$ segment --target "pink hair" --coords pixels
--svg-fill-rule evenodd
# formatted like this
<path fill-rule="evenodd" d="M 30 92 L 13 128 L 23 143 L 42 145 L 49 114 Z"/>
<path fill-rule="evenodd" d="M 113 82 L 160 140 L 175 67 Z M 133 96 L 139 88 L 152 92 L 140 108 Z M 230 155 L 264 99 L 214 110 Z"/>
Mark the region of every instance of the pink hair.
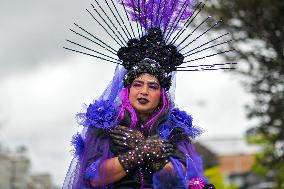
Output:
<path fill-rule="evenodd" d="M 119 114 L 118 113 L 117 121 L 121 121 L 125 115 L 125 112 L 127 109 L 130 114 L 131 120 L 130 128 L 135 128 L 138 120 L 137 117 L 137 115 L 134 109 L 129 100 L 129 88 L 123 88 L 121 92 L 121 100 L 122 102 Z M 162 88 L 161 92 L 162 106 L 160 110 L 155 114 L 145 123 L 143 127 L 146 128 L 148 128 L 149 133 L 150 132 L 154 124 L 160 117 L 162 115 L 169 110 L 170 106 L 170 101 L 167 94 L 163 88 Z"/>
<path fill-rule="evenodd" d="M 134 109 L 129 100 L 129 89 L 127 88 L 123 88 L 121 92 L 121 100 L 122 102 L 120 111 L 118 115 L 117 120 L 120 121 L 122 120 L 125 114 L 125 111 L 128 110 L 130 114 L 131 118 L 131 121 L 130 128 L 134 128 L 136 126 L 137 122 L 137 115 Z"/>

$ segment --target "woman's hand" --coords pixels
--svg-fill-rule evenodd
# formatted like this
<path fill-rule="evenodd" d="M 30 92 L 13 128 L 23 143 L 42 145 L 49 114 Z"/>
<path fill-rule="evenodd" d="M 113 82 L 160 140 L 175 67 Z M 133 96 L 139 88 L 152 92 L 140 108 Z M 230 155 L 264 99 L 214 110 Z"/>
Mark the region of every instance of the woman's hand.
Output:
<path fill-rule="evenodd" d="M 135 150 L 135 147 L 137 152 L 140 156 L 140 161 L 136 162 L 140 164 L 145 162 L 150 169 L 155 172 L 161 170 L 169 161 L 168 157 L 172 154 L 173 148 L 172 150 L 172 145 L 156 136 L 149 137 L 146 141 L 143 135 L 140 131 L 123 126 L 119 126 L 114 129 L 110 132 L 110 136 L 112 141 L 116 146 L 118 148 L 123 149 L 123 151 L 131 150 Z M 130 155 L 126 155 L 130 158 L 134 157 Z M 125 166 L 128 167 L 130 166 Z M 130 168 L 125 168 L 128 169 Z"/>
<path fill-rule="evenodd" d="M 128 150 L 132 150 L 140 143 L 144 141 L 144 137 L 142 133 L 140 131 L 123 126 L 120 125 L 114 129 L 110 131 L 110 136 L 113 143 L 120 147 L 124 148 L 128 148 Z"/>
<path fill-rule="evenodd" d="M 142 165 L 145 163 L 150 163 L 160 159 L 166 158 L 172 154 L 173 150 L 173 146 L 166 141 L 163 140 L 159 138 L 148 138 L 143 142 L 135 147 L 135 149 L 129 151 L 118 156 L 119 161 L 123 167 L 126 172 L 128 172 L 132 170 L 138 166 Z"/>
<path fill-rule="evenodd" d="M 159 171 L 165 167 L 170 161 L 169 160 L 169 156 L 162 158 L 156 160 L 149 163 L 148 167 L 149 167 L 151 171 L 155 172 Z"/>
<path fill-rule="evenodd" d="M 139 146 L 141 153 L 145 160 L 150 162 L 151 161 L 158 160 L 158 159 L 167 157 L 171 155 L 174 149 L 173 150 L 173 145 L 172 145 L 168 142 L 160 138 L 151 137 L 147 139 L 140 145 Z"/>

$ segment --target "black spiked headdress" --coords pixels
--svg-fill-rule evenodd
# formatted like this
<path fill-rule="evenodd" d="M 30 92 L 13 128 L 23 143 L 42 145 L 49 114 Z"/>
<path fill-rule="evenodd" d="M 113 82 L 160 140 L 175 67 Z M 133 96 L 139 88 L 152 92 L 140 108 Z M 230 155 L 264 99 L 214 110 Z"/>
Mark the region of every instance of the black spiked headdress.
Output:
<path fill-rule="evenodd" d="M 104 2 L 108 9 L 107 12 L 99 2 L 95 0 L 97 6 L 92 5 L 93 12 L 87 9 L 87 11 L 94 20 L 119 47 L 117 49 L 108 44 L 77 24 L 74 25 L 83 33 L 81 33 L 71 29 L 71 31 L 95 45 L 102 50 L 100 51 L 95 48 L 79 44 L 70 40 L 66 40 L 70 43 L 82 49 L 80 50 L 64 47 L 66 49 L 94 57 L 109 62 L 121 65 L 127 70 L 124 81 L 125 86 L 129 85 L 140 73 L 149 73 L 155 76 L 160 82 L 162 87 L 168 90 L 171 84 L 171 76 L 173 71 L 190 71 L 221 70 L 233 69 L 232 65 L 237 63 L 231 62 L 216 64 L 212 63 L 208 64 L 190 65 L 185 65 L 188 64 L 234 50 L 222 48 L 216 53 L 197 56 L 213 48 L 222 47 L 232 41 L 230 40 L 219 41 L 226 37 L 228 33 L 223 34 L 205 43 L 196 45 L 196 42 L 220 23 L 219 21 L 202 31 L 195 37 L 193 37 L 197 30 L 203 26 L 211 17 L 210 15 L 194 28 L 188 35 L 185 31 L 197 16 L 203 10 L 205 3 L 196 4 L 194 10 L 192 0 L 117 0 L 124 10 L 124 15 L 119 11 L 117 5 L 112 0 Z M 137 25 L 133 25 L 130 20 L 135 21 Z"/>
<path fill-rule="evenodd" d="M 160 82 L 161 86 L 166 89 L 170 89 L 171 79 L 171 72 L 176 70 L 176 67 L 182 64 L 184 58 L 182 54 L 178 52 L 176 47 L 173 45 L 167 45 L 164 40 L 162 32 L 160 28 L 151 28 L 146 35 L 142 36 L 140 40 L 136 39 L 132 39 L 127 42 L 127 47 L 123 47 L 118 50 L 117 54 L 119 59 L 122 60 L 122 64 L 128 71 L 125 78 L 124 83 L 125 86 L 129 85 L 139 74 L 144 73 L 148 73 L 155 76 Z"/>

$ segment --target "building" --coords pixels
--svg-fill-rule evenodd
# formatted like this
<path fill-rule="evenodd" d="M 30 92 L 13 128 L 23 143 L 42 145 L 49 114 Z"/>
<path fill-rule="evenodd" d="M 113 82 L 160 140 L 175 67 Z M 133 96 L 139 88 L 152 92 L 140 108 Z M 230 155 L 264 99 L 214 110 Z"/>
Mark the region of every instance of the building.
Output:
<path fill-rule="evenodd" d="M 239 187 L 239 189 L 246 189 L 251 188 L 255 189 L 256 185 L 260 184 L 265 185 L 266 181 L 264 179 L 257 176 L 252 172 L 252 167 L 254 163 L 254 156 L 260 149 L 260 147 L 256 145 L 247 145 L 245 138 L 235 138 L 232 137 L 228 138 L 218 138 L 204 139 L 199 142 L 207 148 L 217 157 L 218 165 L 222 173 L 225 177 L 225 181 L 228 183 L 233 184 Z M 256 188 L 261 189 L 267 189 L 271 187 L 257 187 Z"/>
<path fill-rule="evenodd" d="M 36 175 L 32 175 L 30 178 L 31 180 L 30 185 L 30 189 L 51 189 L 53 188 L 50 175 L 48 174 L 40 174 Z"/>
<path fill-rule="evenodd" d="M 0 153 L 0 175 L 1 173 L 0 182 L 0 188 L 15 189 L 28 189 L 28 185 L 29 179 L 28 173 L 30 165 L 30 162 L 28 158 L 21 154 L 13 153 Z"/>
<path fill-rule="evenodd" d="M 6 150 L 0 149 L 0 189 L 53 189 L 51 178 L 52 177 L 48 174 L 34 175 L 30 175 L 29 172 L 31 164 L 31 163 L 27 156 L 22 152 L 11 152 Z"/>

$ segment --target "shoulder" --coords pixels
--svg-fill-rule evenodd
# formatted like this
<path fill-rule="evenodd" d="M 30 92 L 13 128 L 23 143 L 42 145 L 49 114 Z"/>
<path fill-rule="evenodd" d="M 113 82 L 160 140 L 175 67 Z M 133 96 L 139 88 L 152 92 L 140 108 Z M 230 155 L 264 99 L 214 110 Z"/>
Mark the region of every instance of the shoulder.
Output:
<path fill-rule="evenodd" d="M 118 113 L 116 104 L 107 100 L 97 100 L 92 103 L 88 105 L 85 105 L 85 111 L 76 114 L 76 118 L 77 118 L 79 124 L 85 127 L 90 127 L 102 129 L 107 129 L 112 128 L 115 124 L 116 126 L 116 118 Z"/>
<path fill-rule="evenodd" d="M 159 133 L 161 137 L 165 139 L 169 139 L 170 135 L 174 135 L 172 134 L 179 135 L 183 135 L 187 136 L 191 138 L 194 138 L 202 134 L 203 130 L 198 127 L 193 125 L 192 120 L 193 122 L 193 120 L 192 116 L 185 111 L 181 110 L 178 108 L 172 108 L 169 112 L 164 122 L 159 125 L 158 130 Z"/>

